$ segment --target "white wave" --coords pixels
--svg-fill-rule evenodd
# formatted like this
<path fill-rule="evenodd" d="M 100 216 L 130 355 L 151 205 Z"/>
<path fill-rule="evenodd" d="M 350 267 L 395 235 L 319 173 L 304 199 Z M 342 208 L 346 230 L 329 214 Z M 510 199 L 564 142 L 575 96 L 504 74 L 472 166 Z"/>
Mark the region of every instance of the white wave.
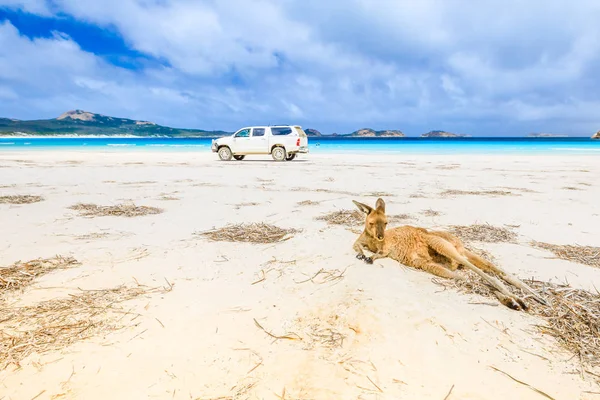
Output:
<path fill-rule="evenodd" d="M 143 145 L 146 147 L 208 147 L 205 145 L 200 145 L 188 144 L 184 145 L 174 144 L 149 144 L 147 145 Z"/>
<path fill-rule="evenodd" d="M 12 142 L 0 142 L 0 145 L 13 145 L 16 143 Z"/>
<path fill-rule="evenodd" d="M 137 146 L 135 145 L 137 144 L 107 144 L 107 146 L 118 147 Z"/>
<path fill-rule="evenodd" d="M 21 139 L 68 139 L 79 138 L 83 139 L 94 138 L 124 139 L 129 138 L 146 138 L 145 136 L 139 136 L 127 134 L 119 135 L 84 135 L 70 134 L 52 135 L 18 134 L 10 135 L 10 138 Z M 152 136 L 147 138 L 157 137 L 163 137 L 161 136 Z"/>
<path fill-rule="evenodd" d="M 600 151 L 600 148 L 554 148 L 551 150 L 560 151 L 592 151 L 596 152 Z"/>
<path fill-rule="evenodd" d="M 166 145 L 169 147 L 206 147 L 206 145 L 191 145 L 193 144 L 187 145 L 178 145 L 172 144 L 174 145 Z"/>

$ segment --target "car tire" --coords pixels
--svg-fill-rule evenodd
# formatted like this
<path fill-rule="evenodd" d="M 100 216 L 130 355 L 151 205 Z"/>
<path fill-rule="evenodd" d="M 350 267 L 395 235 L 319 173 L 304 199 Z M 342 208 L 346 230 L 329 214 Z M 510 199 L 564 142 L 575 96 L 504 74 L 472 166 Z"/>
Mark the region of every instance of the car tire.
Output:
<path fill-rule="evenodd" d="M 232 155 L 233 156 L 230 148 L 226 146 L 224 146 L 220 148 L 219 147 L 218 152 L 219 158 L 223 161 L 228 161 L 232 159 Z"/>
<path fill-rule="evenodd" d="M 273 148 L 271 153 L 272 157 L 275 161 L 283 161 L 287 159 L 287 153 L 284 147 L 278 146 L 277 146 Z"/>
<path fill-rule="evenodd" d="M 240 161 L 244 159 L 245 157 L 245 155 L 235 155 L 232 157 L 236 160 Z"/>
<path fill-rule="evenodd" d="M 291 161 L 295 159 L 296 155 L 295 153 L 293 154 L 289 154 L 286 158 L 287 161 Z"/>

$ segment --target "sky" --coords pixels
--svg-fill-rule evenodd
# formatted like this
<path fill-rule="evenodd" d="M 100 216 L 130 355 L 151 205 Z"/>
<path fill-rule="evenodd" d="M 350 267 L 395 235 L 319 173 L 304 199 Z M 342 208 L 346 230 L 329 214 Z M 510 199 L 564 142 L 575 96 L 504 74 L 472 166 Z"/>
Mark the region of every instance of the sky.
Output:
<path fill-rule="evenodd" d="M 0 117 L 27 119 L 54 118 L 68 110 L 79 109 L 106 115 L 151 121 L 171 127 L 234 131 L 242 126 L 264 124 L 297 124 L 326 133 L 347 133 L 361 128 L 398 129 L 412 137 L 434 129 L 479 136 L 520 136 L 535 132 L 589 136 L 600 128 L 600 0 L 508 0 L 500 1 L 444 0 L 17 0 L 0 0 Z"/>

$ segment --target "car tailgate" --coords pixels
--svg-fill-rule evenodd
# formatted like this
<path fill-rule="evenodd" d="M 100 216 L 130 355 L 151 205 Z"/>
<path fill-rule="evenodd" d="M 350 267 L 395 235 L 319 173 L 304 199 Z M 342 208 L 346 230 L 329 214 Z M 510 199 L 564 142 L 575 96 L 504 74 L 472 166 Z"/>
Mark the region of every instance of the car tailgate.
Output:
<path fill-rule="evenodd" d="M 306 134 L 302 128 L 298 126 L 294 126 L 294 129 L 299 137 L 299 146 L 302 147 L 307 147 L 308 145 L 308 138 Z"/>

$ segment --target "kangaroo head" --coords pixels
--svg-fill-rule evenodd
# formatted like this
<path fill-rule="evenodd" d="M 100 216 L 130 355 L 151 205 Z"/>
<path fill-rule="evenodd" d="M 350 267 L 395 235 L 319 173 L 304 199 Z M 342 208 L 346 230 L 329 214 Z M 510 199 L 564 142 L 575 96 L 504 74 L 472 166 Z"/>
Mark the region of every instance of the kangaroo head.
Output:
<path fill-rule="evenodd" d="M 365 225 L 365 232 L 370 236 L 380 241 L 384 241 L 384 233 L 388 222 L 385 213 L 385 202 L 380 197 L 376 203 L 375 208 L 353 200 L 353 202 L 358 208 L 362 212 L 366 214 Z"/>

